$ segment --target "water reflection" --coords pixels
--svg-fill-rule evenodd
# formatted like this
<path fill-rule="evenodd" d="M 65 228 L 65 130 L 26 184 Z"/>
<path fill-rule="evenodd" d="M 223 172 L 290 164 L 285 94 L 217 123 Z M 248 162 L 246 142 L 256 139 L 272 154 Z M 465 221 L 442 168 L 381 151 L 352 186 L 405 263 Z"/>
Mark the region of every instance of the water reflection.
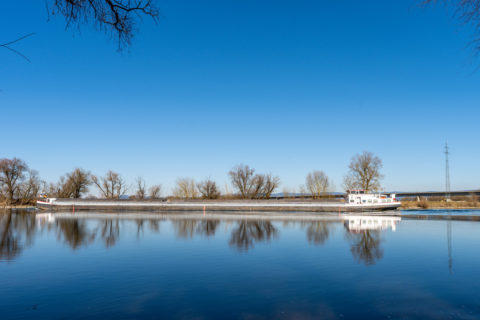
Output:
<path fill-rule="evenodd" d="M 21 214 L 10 211 L 4 214 L 0 214 L 0 260 L 11 260 L 18 256 L 22 251 L 26 247 L 32 243 L 35 230 L 35 217 L 30 214 Z"/>
<path fill-rule="evenodd" d="M 95 239 L 95 232 L 91 232 L 87 227 L 85 220 L 73 219 L 62 219 L 55 222 L 56 225 L 57 235 L 59 239 L 63 239 L 66 244 L 67 244 L 74 250 L 93 242 Z"/>
<path fill-rule="evenodd" d="M 351 243 L 351 247 L 350 251 L 357 262 L 362 263 L 368 266 L 374 264 L 383 257 L 383 250 L 381 247 L 381 240 L 382 242 L 380 231 L 370 230 L 365 230 L 358 233 L 348 233 L 347 237 Z"/>
<path fill-rule="evenodd" d="M 115 245 L 120 235 L 120 230 L 119 221 L 118 219 L 116 220 L 104 220 L 99 223 L 99 226 L 101 237 L 106 247 L 111 247 Z"/>
<path fill-rule="evenodd" d="M 269 221 L 239 221 L 233 229 L 231 233 L 229 244 L 240 251 L 247 251 L 252 248 L 256 242 L 270 241 L 273 238 L 277 237 L 278 231 L 274 225 Z"/>
<path fill-rule="evenodd" d="M 256 216 L 252 213 L 241 215 L 163 214 L 62 214 L 58 215 L 0 214 L 0 257 L 5 261 L 19 260 L 15 263 L 0 262 L 1 309 L 3 318 L 13 319 L 85 317 L 133 318 L 219 318 L 226 314 L 233 318 L 267 319 L 274 318 L 304 319 L 333 318 L 369 319 L 402 318 L 416 319 L 433 318 L 442 319 L 454 314 L 458 318 L 479 318 L 474 272 L 480 267 L 475 245 L 479 243 L 478 222 L 400 220 L 396 218 L 339 215 L 302 217 L 272 213 L 269 217 Z M 455 264 L 460 272 L 448 274 L 447 250 L 454 244 Z"/>
<path fill-rule="evenodd" d="M 347 238 L 351 244 L 350 250 L 355 260 L 368 266 L 374 264 L 383 257 L 384 252 L 381 246 L 382 239 L 382 235 L 381 231 L 388 229 L 396 230 L 396 225 L 401 219 L 397 217 L 367 216 L 347 216 L 343 218 L 345 219 L 344 226 L 347 231 Z"/>
<path fill-rule="evenodd" d="M 322 245 L 326 242 L 330 235 L 331 229 L 334 223 L 327 221 L 313 221 L 315 222 L 302 223 L 302 227 L 306 227 L 306 231 L 308 242 L 317 245 Z"/>
<path fill-rule="evenodd" d="M 264 219 L 229 220 L 192 218 L 171 218 L 167 217 L 122 219 L 120 215 L 112 218 L 94 214 L 94 218 L 85 218 L 44 213 L 36 214 L 26 214 L 10 213 L 0 215 L 0 258 L 9 260 L 13 259 L 21 253 L 22 249 L 32 241 L 36 229 L 40 232 L 53 230 L 57 234 L 57 238 L 68 245 L 73 250 L 90 245 L 98 240 L 107 248 L 115 246 L 118 242 L 123 231 L 134 228 L 137 238 L 141 238 L 145 232 L 158 233 L 162 223 L 169 223 L 178 238 L 189 239 L 195 237 L 214 237 L 221 224 L 229 234 L 228 244 L 234 249 L 242 252 L 246 252 L 254 248 L 256 244 L 268 242 L 278 238 L 281 229 L 299 228 L 304 232 L 309 243 L 318 246 L 324 245 L 332 235 L 334 229 L 338 227 L 340 220 L 292 221 L 277 222 Z M 382 238 L 382 232 L 387 229 L 395 230 L 401 218 L 395 217 L 363 216 L 344 216 L 341 220 L 346 234 L 345 238 L 350 244 L 350 250 L 355 260 L 368 266 L 374 264 L 383 257 Z"/>

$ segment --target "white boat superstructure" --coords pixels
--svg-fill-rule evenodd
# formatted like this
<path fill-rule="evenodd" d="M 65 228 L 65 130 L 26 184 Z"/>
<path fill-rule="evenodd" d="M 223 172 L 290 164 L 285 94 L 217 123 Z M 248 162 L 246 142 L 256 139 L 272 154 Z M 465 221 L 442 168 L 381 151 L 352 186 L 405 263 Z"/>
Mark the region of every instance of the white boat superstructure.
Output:
<path fill-rule="evenodd" d="M 400 205 L 401 203 L 395 198 L 395 194 L 385 195 L 378 193 L 379 194 L 373 193 L 368 193 L 363 190 L 349 190 L 347 193 L 346 205 L 355 206 L 364 205 L 369 206 L 367 205 L 390 204 L 396 204 Z"/>

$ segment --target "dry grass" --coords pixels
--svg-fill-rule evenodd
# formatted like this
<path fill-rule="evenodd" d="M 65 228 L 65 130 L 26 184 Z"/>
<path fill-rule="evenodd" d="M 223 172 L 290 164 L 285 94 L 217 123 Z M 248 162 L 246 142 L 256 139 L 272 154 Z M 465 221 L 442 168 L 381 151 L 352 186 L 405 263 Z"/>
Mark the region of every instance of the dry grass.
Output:
<path fill-rule="evenodd" d="M 459 209 L 480 209 L 480 202 L 478 201 L 478 197 L 474 196 L 475 197 L 465 197 L 465 199 L 459 200 L 453 200 L 449 201 L 434 199 L 430 199 L 422 198 L 419 200 L 401 200 L 401 207 L 404 209 L 440 209 L 444 208 Z"/>

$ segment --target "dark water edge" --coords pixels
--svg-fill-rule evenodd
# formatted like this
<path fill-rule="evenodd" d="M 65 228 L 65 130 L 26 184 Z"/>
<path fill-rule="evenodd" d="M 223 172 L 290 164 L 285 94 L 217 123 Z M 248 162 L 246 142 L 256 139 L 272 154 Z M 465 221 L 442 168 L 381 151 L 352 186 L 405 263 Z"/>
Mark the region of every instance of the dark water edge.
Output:
<path fill-rule="evenodd" d="M 157 218 L 139 213 L 132 218 L 121 214 L 108 216 L 51 218 L 17 210 L 0 214 L 0 315 L 2 319 L 122 318 L 223 319 L 386 319 L 480 319 L 480 302 L 478 274 L 480 267 L 480 222 L 459 220 L 446 212 L 436 212 L 437 216 L 452 216 L 448 219 L 423 220 L 407 217 L 356 216 L 346 217 L 335 216 L 314 220 L 287 220 L 249 217 L 229 218 L 225 216 L 211 217 L 198 213 L 194 219 L 165 216 Z"/>

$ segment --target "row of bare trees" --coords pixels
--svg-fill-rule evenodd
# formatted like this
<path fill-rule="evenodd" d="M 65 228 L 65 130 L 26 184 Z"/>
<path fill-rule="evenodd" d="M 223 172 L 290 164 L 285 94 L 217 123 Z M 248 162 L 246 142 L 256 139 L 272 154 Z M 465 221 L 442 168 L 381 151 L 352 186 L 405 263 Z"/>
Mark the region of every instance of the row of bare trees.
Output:
<path fill-rule="evenodd" d="M 110 170 L 103 176 L 99 176 L 93 175 L 89 172 L 79 168 L 75 168 L 72 172 L 62 176 L 56 184 L 51 183 L 46 193 L 48 196 L 64 198 L 80 198 L 89 192 L 89 186 L 93 184 L 98 190 L 102 198 L 111 199 L 117 199 L 126 194 L 129 189 L 128 185 L 123 177 L 118 173 Z M 144 178 L 138 177 L 136 180 L 136 185 L 135 198 L 140 199 L 145 199 L 147 198 L 156 199 L 161 197 L 161 185 L 154 185 L 149 188 L 147 188 Z"/>
<path fill-rule="evenodd" d="M 48 184 L 39 178 L 38 173 L 34 170 L 29 169 L 28 165 L 22 160 L 17 158 L 9 159 L 0 159 L 0 202 L 4 202 L 8 205 L 28 204 L 35 200 L 40 194 L 44 194 L 50 197 L 67 198 L 80 198 L 88 194 L 90 185 L 95 185 L 103 198 L 112 199 L 118 199 L 127 192 L 128 188 L 126 183 L 121 175 L 113 171 L 109 171 L 103 176 L 99 177 L 81 168 L 77 168 L 70 172 L 59 178 L 58 182 Z M 141 199 L 150 198 L 155 199 L 161 197 L 161 185 L 154 185 L 147 189 L 144 180 L 140 176 L 137 180 L 137 189 L 135 197 Z"/>
<path fill-rule="evenodd" d="M 161 196 L 162 187 L 159 184 L 151 186 L 152 187 L 147 188 L 145 181 L 142 177 L 137 177 L 136 182 L 136 188 L 135 197 L 138 199 L 147 199 L 145 198 L 154 199 L 159 199 Z"/>
<path fill-rule="evenodd" d="M 280 183 L 279 177 L 268 174 L 255 174 L 255 169 L 251 168 L 247 165 L 240 164 L 234 167 L 229 173 L 232 185 L 236 192 L 236 197 L 244 199 L 266 199 L 270 198 L 272 194 L 278 187 Z M 198 198 L 207 199 L 216 199 L 222 196 L 216 182 L 208 178 L 198 183 L 190 178 L 181 178 L 176 181 L 176 185 L 173 191 L 173 196 L 177 198 L 192 199 Z"/>
<path fill-rule="evenodd" d="M 28 203 L 37 197 L 39 193 L 44 193 L 50 197 L 69 198 L 80 198 L 88 194 L 90 186 L 95 186 L 102 198 L 118 199 L 130 189 L 124 178 L 117 172 L 109 171 L 103 176 L 97 176 L 81 168 L 77 168 L 61 177 L 58 182 L 47 184 L 38 177 L 38 173 L 34 170 L 30 170 L 25 162 L 17 158 L 11 159 L 0 159 L 0 195 L 7 204 L 17 204 Z M 231 169 L 228 174 L 235 193 L 228 196 L 244 199 L 268 199 L 278 188 L 280 184 L 280 178 L 270 173 L 265 174 L 259 173 L 248 165 L 240 164 Z M 380 181 L 383 177 L 380 171 L 382 167 L 382 160 L 369 151 L 354 156 L 349 165 L 349 172 L 344 178 L 343 184 L 346 190 L 359 189 L 370 191 L 376 191 L 380 189 Z M 200 198 L 205 199 L 216 199 L 222 196 L 216 182 L 209 178 L 197 183 L 192 178 L 179 178 L 172 193 L 175 198 L 192 199 Z M 300 188 L 301 193 L 309 193 L 314 199 L 323 197 L 334 189 L 333 181 L 322 171 L 312 171 L 306 175 L 305 185 Z M 134 190 L 134 197 L 138 199 L 157 199 L 161 197 L 162 189 L 161 185 L 153 185 L 147 188 L 144 178 L 138 177 L 135 182 Z"/>

